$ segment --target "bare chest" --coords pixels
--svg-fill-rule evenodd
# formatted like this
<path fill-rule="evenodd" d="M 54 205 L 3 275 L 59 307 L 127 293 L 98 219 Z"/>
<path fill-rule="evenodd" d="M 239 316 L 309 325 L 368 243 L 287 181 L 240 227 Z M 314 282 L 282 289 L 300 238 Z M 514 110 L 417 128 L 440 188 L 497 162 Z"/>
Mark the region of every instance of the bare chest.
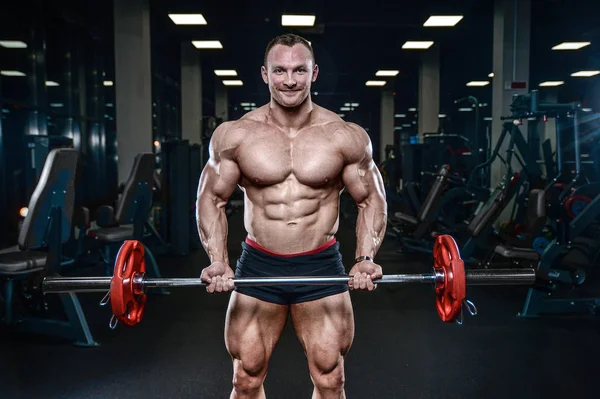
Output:
<path fill-rule="evenodd" d="M 268 130 L 264 132 L 253 132 L 238 149 L 238 163 L 244 178 L 261 185 L 274 185 L 282 182 L 292 175 L 301 183 L 308 186 L 318 187 L 329 183 L 339 178 L 344 163 L 343 157 L 331 137 L 327 137 L 321 129 L 300 131 L 295 137 L 290 137 L 278 130 Z"/>

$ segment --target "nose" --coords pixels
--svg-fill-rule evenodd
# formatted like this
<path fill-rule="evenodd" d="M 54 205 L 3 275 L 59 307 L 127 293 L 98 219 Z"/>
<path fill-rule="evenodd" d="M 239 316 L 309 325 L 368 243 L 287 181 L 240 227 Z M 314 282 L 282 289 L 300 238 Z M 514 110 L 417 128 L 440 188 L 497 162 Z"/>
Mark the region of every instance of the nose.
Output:
<path fill-rule="evenodd" d="M 296 81 L 293 75 L 293 73 L 288 73 L 284 82 L 284 84 L 288 87 L 292 87 L 296 85 Z"/>

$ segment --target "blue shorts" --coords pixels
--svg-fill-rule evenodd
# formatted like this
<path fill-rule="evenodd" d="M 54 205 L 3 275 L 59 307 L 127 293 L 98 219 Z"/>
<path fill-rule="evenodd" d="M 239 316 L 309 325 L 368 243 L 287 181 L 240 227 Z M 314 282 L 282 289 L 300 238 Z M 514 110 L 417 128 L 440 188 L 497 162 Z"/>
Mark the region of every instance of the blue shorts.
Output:
<path fill-rule="evenodd" d="M 339 249 L 339 243 L 333 239 L 315 250 L 295 255 L 283 255 L 275 254 L 261 247 L 253 241 L 247 239 L 242 244 L 243 251 L 237 262 L 235 277 L 280 277 L 297 276 L 301 277 L 310 276 L 347 276 Z M 317 286 L 301 285 L 281 285 L 283 286 L 243 287 L 235 287 L 235 291 L 267 302 L 284 305 L 295 304 L 315 300 L 348 291 L 348 285 Z"/>

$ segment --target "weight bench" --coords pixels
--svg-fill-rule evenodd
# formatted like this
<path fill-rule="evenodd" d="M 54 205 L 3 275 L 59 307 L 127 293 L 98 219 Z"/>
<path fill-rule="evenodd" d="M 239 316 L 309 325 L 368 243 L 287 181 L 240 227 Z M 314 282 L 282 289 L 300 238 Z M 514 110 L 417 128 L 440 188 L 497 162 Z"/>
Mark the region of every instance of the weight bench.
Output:
<path fill-rule="evenodd" d="M 492 194 L 489 199 L 483 207 L 468 224 L 466 231 L 467 240 L 461 250 L 461 255 L 466 262 L 473 263 L 479 263 L 472 258 L 476 250 L 482 246 L 494 231 L 493 224 L 497 219 L 518 191 L 523 181 L 523 176 L 517 172 L 506 185 L 500 185 Z M 512 248 L 499 246 L 498 251 L 507 255 L 516 255 Z M 494 252 L 498 246 L 495 243 L 493 246 Z"/>
<path fill-rule="evenodd" d="M 442 196 L 448 184 L 449 170 L 449 165 L 444 165 L 440 170 L 418 212 L 416 217 L 405 213 L 397 212 L 392 216 L 392 224 L 394 229 L 399 235 L 402 244 L 412 249 L 413 248 L 422 246 L 422 238 L 427 232 L 434 221 L 438 212 L 439 204 Z M 405 234 L 410 234 L 410 237 L 406 237 Z M 433 241 L 430 246 L 433 247 Z"/>
<path fill-rule="evenodd" d="M 76 294 L 72 293 L 59 295 L 67 320 L 60 320 L 44 317 L 22 316 L 17 320 L 13 312 L 14 307 L 15 287 L 16 283 L 29 283 L 35 285 L 46 274 L 57 273 L 62 265 L 62 254 L 63 244 L 70 238 L 75 192 L 75 175 L 78 158 L 78 153 L 75 149 L 61 148 L 51 150 L 47 157 L 40 177 L 30 199 L 28 210 L 19 232 L 18 246 L 0 251 L 0 279 L 2 283 L 1 293 L 4 300 L 4 322 L 18 331 L 62 337 L 76 341 L 76 344 L 84 346 L 96 346 Z"/>
<path fill-rule="evenodd" d="M 540 251 L 534 248 L 535 239 L 542 231 L 546 223 L 546 214 L 545 191 L 541 189 L 535 189 L 530 191 L 528 198 L 527 210 L 525 215 L 524 226 L 525 229 L 519 237 L 504 235 L 499 237 L 503 242 L 494 248 L 494 252 L 508 259 L 536 261 L 540 258 Z"/>
<path fill-rule="evenodd" d="M 136 155 L 129 177 L 124 186 L 121 196 L 117 202 L 116 213 L 112 206 L 106 205 L 100 207 L 96 214 L 96 224 L 100 227 L 88 230 L 87 234 L 102 245 L 102 252 L 107 275 L 112 275 L 117 250 L 125 240 L 136 240 L 142 242 L 145 236 L 145 228 L 149 226 L 147 222 L 152 208 L 153 198 L 153 188 L 155 180 L 154 169 L 154 155 L 150 153 L 141 153 Z M 150 262 L 150 271 L 153 276 L 160 277 L 158 265 L 151 251 L 146 247 L 145 252 Z"/>

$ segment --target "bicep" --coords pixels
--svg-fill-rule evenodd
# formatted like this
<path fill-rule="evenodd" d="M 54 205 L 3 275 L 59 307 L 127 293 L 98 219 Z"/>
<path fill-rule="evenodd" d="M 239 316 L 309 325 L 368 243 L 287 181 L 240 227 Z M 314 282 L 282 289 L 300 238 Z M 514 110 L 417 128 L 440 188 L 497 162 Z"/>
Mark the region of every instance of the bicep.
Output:
<path fill-rule="evenodd" d="M 241 173 L 237 164 L 235 161 L 228 159 L 217 160 L 211 157 L 202 172 L 198 189 L 198 197 L 206 195 L 225 201 L 229 198 L 237 186 Z"/>
<path fill-rule="evenodd" d="M 343 183 L 350 194 L 357 203 L 364 203 L 371 197 L 375 196 L 385 198 L 385 192 L 381 175 L 376 165 L 370 157 L 368 157 L 358 162 L 346 165 L 342 175 Z"/>
<path fill-rule="evenodd" d="M 198 188 L 198 197 L 206 196 L 213 197 L 226 201 L 235 189 L 240 177 L 241 173 L 238 165 L 234 158 L 234 148 L 226 137 L 227 127 L 227 122 L 217 128 L 214 133 L 210 143 L 209 150 L 210 157 L 202 172 Z"/>

